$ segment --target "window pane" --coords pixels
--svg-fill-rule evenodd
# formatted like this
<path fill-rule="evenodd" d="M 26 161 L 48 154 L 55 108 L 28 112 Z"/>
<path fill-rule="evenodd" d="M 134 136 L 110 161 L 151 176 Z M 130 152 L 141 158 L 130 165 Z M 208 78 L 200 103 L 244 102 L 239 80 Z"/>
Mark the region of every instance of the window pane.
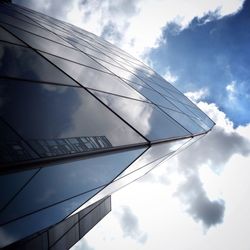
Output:
<path fill-rule="evenodd" d="M 26 183 L 38 170 L 36 170 L 32 169 L 34 170 L 29 170 L 17 173 L 15 173 L 4 175 L 0 175 L 0 194 L 1 192 L 0 199 L 0 209 L 2 209 L 13 197 Z"/>
<path fill-rule="evenodd" d="M 106 196 L 111 194 L 119 189 L 141 177 L 156 167 L 162 162 L 170 157 L 176 152 L 180 149 L 184 148 L 187 145 L 193 140 L 189 138 L 189 139 L 180 140 L 173 142 L 168 142 L 156 145 L 151 146 L 144 154 L 133 163 L 120 175 L 109 185 L 102 190 L 95 196 L 87 202 L 76 211 L 74 213 L 90 205 Z"/>
<path fill-rule="evenodd" d="M 145 98 L 124 83 L 117 77 L 111 74 L 109 74 L 81 65 L 50 55 L 43 53 L 42 54 L 46 57 L 52 62 L 81 84 L 81 85 L 98 90 L 126 96 L 137 99 L 144 100 Z"/>
<path fill-rule="evenodd" d="M 9 44 L 4 42 L 0 42 L 0 48 L 2 52 L 0 60 L 1 65 L 0 70 L 0 76 L 10 77 L 14 77 L 24 79 L 38 81 L 42 81 L 60 83 L 70 85 L 79 86 L 74 81 L 69 78 L 45 59 L 31 49 L 15 45 Z"/>
<path fill-rule="evenodd" d="M 39 50 L 53 54 L 78 63 L 106 72 L 110 72 L 88 56 L 81 52 L 59 44 L 29 33 L 24 31 L 19 30 L 13 27 L 5 25 L 10 31 L 26 43 L 30 45 L 32 47 Z"/>
<path fill-rule="evenodd" d="M 96 91 L 91 91 L 99 98 L 113 110 L 130 123 L 134 127 L 143 135 L 147 138 L 152 141 L 157 140 L 164 140 L 182 137 L 185 136 L 190 136 L 191 134 L 172 119 L 159 110 L 156 106 L 149 103 L 142 102 L 125 98 L 119 97 L 112 95 L 103 93 Z"/>
<path fill-rule="evenodd" d="M 180 124 L 189 131 L 193 134 L 205 133 L 205 130 L 195 122 L 195 120 L 194 120 L 183 113 L 172 111 L 174 110 L 170 110 L 163 107 L 160 108 Z"/>
<path fill-rule="evenodd" d="M 15 162 L 26 161 L 38 158 L 38 155 L 26 144 L 22 138 L 18 136 L 15 132 L 0 119 L 0 170 L 4 170 L 6 167 L 5 165 L 9 163 L 9 164 Z M 0 103 L 3 102 L 4 104 L 4 99 L 0 97 Z M 0 85 L 0 94 L 2 89 Z M 5 98 L 9 98 L 6 95 Z"/>
<path fill-rule="evenodd" d="M 7 17 L 1 15 L 1 19 L 2 18 L 4 23 L 6 23 L 6 24 L 2 24 L 3 26 L 5 25 L 6 28 L 10 30 L 12 28 L 13 32 L 14 30 L 14 33 L 17 28 L 20 32 L 24 30 L 40 36 L 57 42 L 65 45 L 71 47 L 71 45 L 70 44 L 66 42 L 58 36 L 47 30 L 40 27 L 36 25 L 33 25 L 29 23 L 10 17 L 5 18 Z"/>
<path fill-rule="evenodd" d="M 12 6 L 11 9 L 9 8 L 5 5 L 1 5 L 0 8 L 1 15 L 0 20 L 7 20 L 8 17 L 10 21 L 12 19 L 15 18 L 15 20 L 19 20 L 22 21 L 22 20 L 26 22 L 33 23 L 33 21 L 29 18 L 15 11 L 14 12 Z"/>
<path fill-rule="evenodd" d="M 95 194 L 99 190 L 94 190 L 94 191 L 84 194 L 53 206 L 35 213 L 29 215 L 7 224 L 0 227 L 0 247 L 6 246 L 12 243 L 41 230 L 46 228 L 59 222 L 70 214 L 88 199 Z"/>
<path fill-rule="evenodd" d="M 56 164 L 52 166 L 42 168 L 39 172 L 8 206 L 0 215 L 0 223 L 6 223 L 11 220 L 54 204 L 84 193 L 104 186 L 110 182 L 115 178 L 133 161 L 145 150 L 141 148 L 132 150 L 119 152 L 113 152 L 109 154 L 103 154 L 82 160 L 74 160 L 61 164 Z"/>
<path fill-rule="evenodd" d="M 0 28 L 0 40 L 9 42 L 22 45 L 25 46 L 25 44 L 20 41 L 20 40 L 16 38 L 7 31 L 1 27 Z"/>
<path fill-rule="evenodd" d="M 154 103 L 161 106 L 178 111 L 181 111 L 178 108 L 161 95 L 157 92 L 152 89 L 146 88 L 137 84 L 135 84 L 128 82 L 129 85 L 133 86 L 136 90 L 147 98 Z"/>
<path fill-rule="evenodd" d="M 120 146 L 124 145 L 141 143 L 146 142 L 138 134 L 90 94 L 81 88 L 66 87 L 46 84 L 40 84 L 26 83 L 22 81 L 0 80 L 1 87 L 0 98 L 1 103 L 0 114 L 33 148 L 41 157 L 47 157 L 85 152 Z"/>

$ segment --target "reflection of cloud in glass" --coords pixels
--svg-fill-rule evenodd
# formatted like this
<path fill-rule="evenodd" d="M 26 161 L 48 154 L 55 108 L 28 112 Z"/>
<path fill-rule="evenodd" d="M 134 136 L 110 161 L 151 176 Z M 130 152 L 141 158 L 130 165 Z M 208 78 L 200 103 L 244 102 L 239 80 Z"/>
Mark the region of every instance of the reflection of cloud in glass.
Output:
<path fill-rule="evenodd" d="M 78 130 L 84 127 L 87 132 L 93 136 L 100 135 L 105 135 L 110 142 L 114 146 L 119 145 L 123 145 L 133 143 L 138 143 L 143 142 L 141 137 L 135 133 L 132 129 L 110 111 L 103 106 L 99 101 L 94 99 L 91 95 L 87 97 L 80 99 L 81 103 L 74 111 L 72 114 L 72 117 L 74 126 L 71 127 L 72 130 Z M 151 115 L 145 111 L 141 110 L 137 108 L 131 107 L 130 110 L 132 111 L 133 119 L 137 119 L 142 116 L 146 118 L 141 119 L 141 123 L 143 121 L 144 126 L 148 126 L 146 117 Z M 119 103 L 114 103 L 114 105 L 126 105 Z"/>

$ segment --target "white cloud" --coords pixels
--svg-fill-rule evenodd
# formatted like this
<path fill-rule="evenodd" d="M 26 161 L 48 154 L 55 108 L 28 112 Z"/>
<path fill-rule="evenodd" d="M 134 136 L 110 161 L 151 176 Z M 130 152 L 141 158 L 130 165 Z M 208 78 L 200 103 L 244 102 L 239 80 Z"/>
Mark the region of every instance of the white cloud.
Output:
<path fill-rule="evenodd" d="M 173 84 L 178 80 L 178 76 L 175 75 L 171 73 L 170 69 L 168 67 L 165 71 L 164 75 L 163 73 L 163 78 L 165 78 L 165 80 L 172 84 Z"/>
<path fill-rule="evenodd" d="M 195 102 L 197 102 L 203 99 L 209 95 L 209 92 L 207 88 L 203 88 L 199 90 L 194 92 L 188 92 L 184 94 L 192 101 Z"/>
<path fill-rule="evenodd" d="M 236 88 L 236 83 L 237 82 L 233 81 L 231 83 L 226 86 L 226 92 L 228 96 L 228 99 L 231 103 L 236 101 L 236 97 L 237 93 Z"/>
<path fill-rule="evenodd" d="M 142 244 L 144 244 L 147 240 L 147 234 L 142 232 L 140 228 L 139 229 L 139 224 L 137 216 L 134 214 L 129 206 L 123 206 L 120 211 L 116 213 L 120 222 L 121 227 L 123 232 L 124 237 L 130 237 L 135 240 Z"/>
<path fill-rule="evenodd" d="M 168 0 L 161 0 L 157 1 L 151 0 L 141 0 L 137 1 L 125 0 L 119 0 L 115 1 L 107 0 L 102 1 L 94 0 L 90 1 L 86 0 L 62 1 L 40 0 L 24 0 L 20 1 L 16 1 L 17 3 L 53 16 L 76 25 L 98 35 L 101 35 L 105 29 L 109 31 L 106 38 L 117 45 L 121 47 L 133 55 L 142 58 L 143 54 L 153 47 L 157 47 L 162 40 L 162 29 L 168 22 L 175 21 L 183 27 L 187 26 L 190 21 L 196 16 L 201 17 L 210 11 L 214 11 L 220 9 L 221 16 L 233 13 L 237 11 L 242 6 L 243 0 L 231 0 L 233 1 L 221 0 L 204 1 L 194 0 L 187 1 L 179 0 L 174 1 Z"/>

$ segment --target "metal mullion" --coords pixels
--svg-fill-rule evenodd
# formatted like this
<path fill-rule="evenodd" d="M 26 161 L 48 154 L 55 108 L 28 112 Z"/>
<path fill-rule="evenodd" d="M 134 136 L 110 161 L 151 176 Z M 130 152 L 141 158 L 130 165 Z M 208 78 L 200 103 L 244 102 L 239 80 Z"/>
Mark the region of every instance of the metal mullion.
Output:
<path fill-rule="evenodd" d="M 0 76 L 0 80 L 5 80 L 5 79 L 13 81 L 19 81 L 26 82 L 30 84 L 43 84 L 48 85 L 46 84 L 60 86 L 64 87 L 81 88 L 82 88 L 81 86 L 73 85 L 69 85 L 61 83 L 50 82 L 44 81 L 34 80 L 26 79 L 15 77 L 4 76 Z"/>
<path fill-rule="evenodd" d="M 189 133 L 194 134 L 186 128 L 183 126 L 185 125 L 183 125 L 170 115 L 163 109 L 160 107 L 159 107 L 161 110 L 175 121 L 184 128 L 189 132 Z M 180 112 L 173 110 L 175 112 L 180 113 L 187 116 L 187 117 L 191 120 L 199 127 L 203 130 L 206 131 L 205 129 L 198 124 L 192 119 L 190 119 L 192 118 L 186 115 L 186 114 L 182 112 Z M 164 107 L 165 106 L 161 106 L 163 107 L 167 109 L 170 109 L 168 108 Z M 170 110 L 172 110 L 171 108 Z"/>
<path fill-rule="evenodd" d="M 98 69 L 92 66 L 87 65 L 74 61 L 70 59 L 65 58 L 58 55 L 53 54 L 49 52 L 48 52 L 38 49 L 33 48 L 39 52 L 53 56 L 58 58 L 62 60 L 68 61 L 79 65 L 82 66 L 93 69 L 97 71 L 111 75 L 115 75 L 111 73 L 109 73 L 109 72 Z M 49 59 L 46 60 L 50 61 L 53 64 Z M 100 65 L 103 67 L 105 66 Z"/>
<path fill-rule="evenodd" d="M 106 94 L 113 95 L 115 96 L 124 98 L 132 100 L 141 102 L 149 104 L 152 104 L 150 105 L 155 104 L 153 103 L 149 100 L 145 98 L 145 100 L 140 100 L 132 97 L 126 96 L 125 96 L 121 94 L 112 93 L 107 91 L 95 89 L 96 88 L 86 87 L 90 90 L 91 90 L 104 93 Z"/>
<path fill-rule="evenodd" d="M 0 226 L 3 226 L 18 220 L 28 216 L 35 213 L 39 213 L 39 212 L 54 206 L 60 204 L 64 202 L 80 196 L 82 195 L 98 189 L 101 188 L 103 188 L 109 185 L 119 174 L 117 174 L 112 180 L 112 181 L 108 182 L 102 185 L 100 185 L 96 187 L 86 191 L 79 193 L 78 194 L 62 200 L 54 203 L 50 205 L 48 205 L 42 208 L 36 210 L 32 212 L 27 213 L 14 219 L 12 219 L 7 222 L 0 224 Z M 135 161 L 147 150 L 149 145 L 147 145 L 146 149 L 137 157 L 133 160 L 131 164 Z M 126 151 L 130 152 L 131 151 L 129 147 L 127 150 L 123 150 L 121 151 Z M 85 203 L 90 199 L 93 197 L 93 196 L 86 200 Z M 82 205 L 80 206 L 73 211 L 76 211 L 79 207 L 83 206 Z M 99 192 L 95 194 L 96 196 Z M 141 147 L 144 148 L 145 148 L 145 146 Z M 72 211 L 71 215 L 73 213 Z"/>
<path fill-rule="evenodd" d="M 0 24 L 8 25 L 13 27 L 19 30 L 26 32 L 35 36 L 40 37 L 47 40 L 55 43 L 66 47 L 74 50 L 76 49 L 71 46 L 68 46 L 64 44 L 59 42 L 43 36 L 41 35 L 39 35 L 25 29 L 23 29 L 19 27 L 12 24 L 0 22 Z M 45 29 L 41 27 L 41 29 L 42 29 L 46 30 Z"/>
<path fill-rule="evenodd" d="M 34 26 L 36 26 L 40 28 L 42 28 L 39 24 L 35 23 L 32 19 L 31 20 L 34 22 L 29 22 L 26 20 L 16 17 L 14 17 L 8 14 L 4 13 L 4 14 L 13 18 L 16 19 L 20 20 Z M 27 17 L 26 15 L 21 12 L 15 10 L 17 9 L 14 9 L 15 13 L 16 12 L 20 15 L 21 15 L 25 16 L 27 19 L 29 19 L 31 18 L 28 18 Z M 12 11 L 14 10 L 12 9 L 10 9 L 8 5 L 4 4 L 5 8 L 7 5 L 7 9 Z"/>

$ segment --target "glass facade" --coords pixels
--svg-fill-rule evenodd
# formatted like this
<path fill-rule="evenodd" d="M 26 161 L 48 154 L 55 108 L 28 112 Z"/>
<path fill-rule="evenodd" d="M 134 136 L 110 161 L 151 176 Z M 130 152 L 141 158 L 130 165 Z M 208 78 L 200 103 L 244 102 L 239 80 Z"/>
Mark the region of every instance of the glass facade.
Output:
<path fill-rule="evenodd" d="M 120 49 L 93 34 L 67 23 L 13 4 L 1 1 L 0 6 L 0 248 L 21 243 L 41 249 L 46 240 L 47 249 L 66 249 L 86 234 L 101 217 L 98 209 L 89 216 L 85 216 L 88 210 L 118 189 L 139 178 L 195 141 L 212 129 L 215 123 L 184 95 L 146 65 Z M 103 211 L 111 210 L 110 203 L 103 205 Z M 60 236 L 56 236 L 64 227 L 67 233 Z M 33 240 L 29 241 L 35 235 L 40 235 Z"/>

